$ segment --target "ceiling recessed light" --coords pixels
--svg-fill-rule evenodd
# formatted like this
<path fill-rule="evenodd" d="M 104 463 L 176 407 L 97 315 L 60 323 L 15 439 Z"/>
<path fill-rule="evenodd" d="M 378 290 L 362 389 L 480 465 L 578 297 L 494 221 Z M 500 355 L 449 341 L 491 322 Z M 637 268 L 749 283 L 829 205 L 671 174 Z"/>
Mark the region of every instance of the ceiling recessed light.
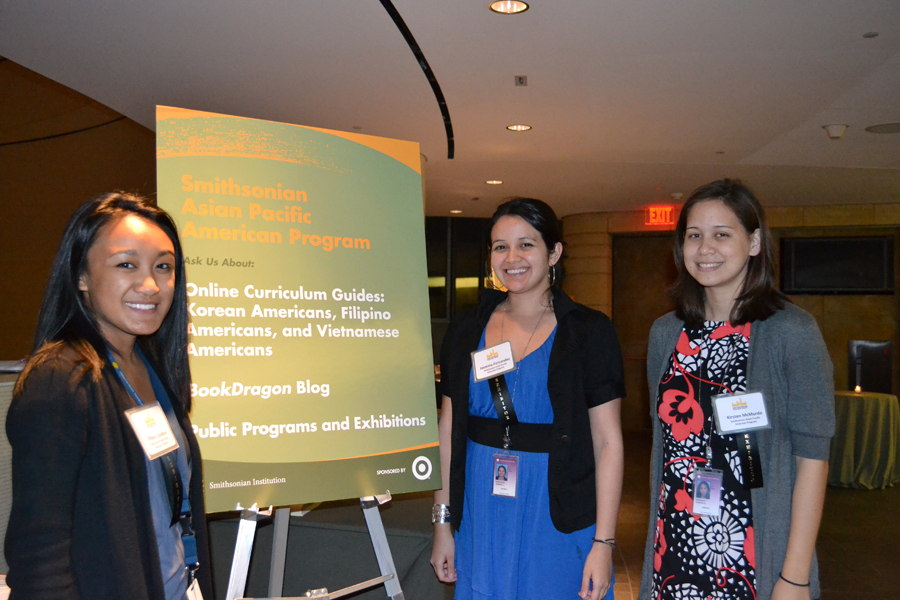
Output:
<path fill-rule="evenodd" d="M 506 127 L 508 130 L 513 131 L 519 132 L 531 130 L 532 126 L 524 124 L 513 124 L 515 125 L 510 125 Z"/>
<path fill-rule="evenodd" d="M 458 209 L 448 211 L 452 214 L 462 214 L 463 211 Z"/>
<path fill-rule="evenodd" d="M 509 0 L 492 2 L 489 6 L 491 11 L 502 14 L 516 14 L 524 12 L 530 8 L 528 4 L 524 2 Z"/>
<path fill-rule="evenodd" d="M 825 131 L 829 139 L 833 140 L 837 140 L 841 138 L 844 133 L 849 126 L 850 125 L 844 124 L 830 124 L 826 125 L 821 126 Z"/>
<path fill-rule="evenodd" d="M 885 134 L 900 133 L 900 123 L 896 122 L 892 123 L 887 123 L 870 126 L 865 128 L 865 132 L 866 131 L 870 133 L 881 134 Z"/>
<path fill-rule="evenodd" d="M 879 33 L 877 32 L 868 32 L 864 34 L 861 36 L 867 39 L 871 39 L 877 37 L 878 37 Z"/>
<path fill-rule="evenodd" d="M 503 183 L 503 181 L 501 180 L 488 180 L 484 182 L 489 185 L 499 185 Z"/>

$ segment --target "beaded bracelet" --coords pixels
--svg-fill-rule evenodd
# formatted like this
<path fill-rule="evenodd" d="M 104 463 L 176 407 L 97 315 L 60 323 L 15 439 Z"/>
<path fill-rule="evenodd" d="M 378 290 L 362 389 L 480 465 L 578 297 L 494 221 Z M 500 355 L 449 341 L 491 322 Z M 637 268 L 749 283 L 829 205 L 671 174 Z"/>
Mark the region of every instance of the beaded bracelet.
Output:
<path fill-rule="evenodd" d="M 799 584 L 794 582 L 787 579 L 780 573 L 779 574 L 779 578 L 791 585 L 798 587 L 810 587 L 810 583 L 808 582 L 805 584 Z"/>
<path fill-rule="evenodd" d="M 603 544 L 608 546 L 613 549 L 617 546 L 616 545 L 614 538 L 610 538 L 605 540 L 596 538 L 593 538 L 593 542 Z"/>

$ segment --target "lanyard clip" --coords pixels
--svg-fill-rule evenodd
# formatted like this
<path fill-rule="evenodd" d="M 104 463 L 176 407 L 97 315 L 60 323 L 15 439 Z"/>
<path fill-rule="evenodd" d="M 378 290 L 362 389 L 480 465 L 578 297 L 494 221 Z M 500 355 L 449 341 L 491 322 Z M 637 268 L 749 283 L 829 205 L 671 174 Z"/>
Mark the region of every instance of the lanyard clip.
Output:
<path fill-rule="evenodd" d="M 505 430 L 505 434 L 502 437 L 502 444 L 504 449 L 509 449 L 511 444 L 511 440 L 509 434 L 509 426 L 507 426 Z"/>

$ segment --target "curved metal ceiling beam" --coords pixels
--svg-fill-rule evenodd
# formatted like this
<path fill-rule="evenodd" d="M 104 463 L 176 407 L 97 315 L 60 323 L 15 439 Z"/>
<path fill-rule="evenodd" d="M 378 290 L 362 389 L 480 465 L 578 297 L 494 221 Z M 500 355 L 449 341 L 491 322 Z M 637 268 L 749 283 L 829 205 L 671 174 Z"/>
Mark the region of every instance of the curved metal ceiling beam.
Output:
<path fill-rule="evenodd" d="M 442 115 L 446 131 L 448 148 L 448 159 L 453 159 L 455 150 L 454 137 L 451 119 L 445 98 L 435 76 L 415 38 L 390 0 L 380 0 L 382 4 L 407 42 L 429 82 L 434 93 Z"/>
<path fill-rule="evenodd" d="M 79 129 L 56 134 L 52 134 L 41 137 L 15 141 L 0 143 L 0 147 L 37 142 L 68 136 L 110 125 L 117 122 L 124 120 L 126 116 L 121 116 L 106 122 L 89 126 Z"/>

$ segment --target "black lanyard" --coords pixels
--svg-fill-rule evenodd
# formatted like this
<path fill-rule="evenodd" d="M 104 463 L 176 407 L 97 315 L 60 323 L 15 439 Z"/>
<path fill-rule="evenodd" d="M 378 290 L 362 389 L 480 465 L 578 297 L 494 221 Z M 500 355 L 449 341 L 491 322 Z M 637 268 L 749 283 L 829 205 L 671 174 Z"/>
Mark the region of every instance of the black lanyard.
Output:
<path fill-rule="evenodd" d="M 763 488 L 763 478 L 759 453 L 759 448 L 755 431 L 733 434 L 736 442 L 743 478 L 743 489 Z M 733 336 L 737 334 L 733 333 L 729 335 L 729 360 L 723 370 L 720 386 L 724 387 L 725 380 L 734 360 L 734 347 Z M 711 448 L 715 420 L 710 416 L 712 422 L 707 442 Z M 713 397 L 715 389 L 710 392 L 710 410 L 715 410 Z M 705 360 L 702 366 L 706 372 L 706 379 L 709 379 L 708 368 Z M 745 364 L 745 369 L 749 369 L 749 364 Z M 712 464 L 708 464 L 708 468 L 712 468 Z M 724 437 L 721 433 L 716 435 Z M 731 390 L 732 395 L 735 390 Z"/>
<path fill-rule="evenodd" d="M 504 375 L 500 375 L 489 380 L 489 386 L 496 411 L 502 426 L 505 427 L 505 432 L 502 438 L 503 444 L 503 448 L 508 449 L 510 445 L 509 427 L 518 423 L 518 419 L 514 409 L 512 401 Z"/>

